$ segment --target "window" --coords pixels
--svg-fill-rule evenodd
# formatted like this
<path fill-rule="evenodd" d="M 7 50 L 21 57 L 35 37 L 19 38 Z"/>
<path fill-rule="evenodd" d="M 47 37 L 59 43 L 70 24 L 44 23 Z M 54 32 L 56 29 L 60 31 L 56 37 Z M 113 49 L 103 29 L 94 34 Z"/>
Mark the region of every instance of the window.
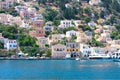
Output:
<path fill-rule="evenodd" d="M 13 47 L 16 47 L 16 45 L 13 45 Z"/>
<path fill-rule="evenodd" d="M 75 50 L 78 51 L 78 49 Z"/>
<path fill-rule="evenodd" d="M 12 47 L 12 45 L 9 45 L 9 47 Z"/>
<path fill-rule="evenodd" d="M 73 51 L 75 51 L 74 48 Z"/>
<path fill-rule="evenodd" d="M 59 49 L 56 50 L 59 51 Z"/>
<path fill-rule="evenodd" d="M 69 49 L 66 50 L 69 51 Z"/>

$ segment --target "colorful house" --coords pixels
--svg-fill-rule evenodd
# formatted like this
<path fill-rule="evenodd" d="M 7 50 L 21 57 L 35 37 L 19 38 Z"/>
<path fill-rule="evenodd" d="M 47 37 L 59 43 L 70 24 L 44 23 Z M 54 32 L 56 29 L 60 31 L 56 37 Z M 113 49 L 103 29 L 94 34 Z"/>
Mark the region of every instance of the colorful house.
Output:
<path fill-rule="evenodd" d="M 44 37 L 45 36 L 45 32 L 44 29 L 40 28 L 35 28 L 35 30 L 29 31 L 29 35 L 33 37 Z"/>
<path fill-rule="evenodd" d="M 74 42 L 72 43 L 71 41 L 70 43 L 66 43 L 66 48 L 67 54 L 70 54 L 72 59 L 73 58 L 80 56 L 80 43 L 78 42 Z"/>
<path fill-rule="evenodd" d="M 44 26 L 44 20 L 36 20 L 34 21 L 33 22 L 33 27 L 36 27 L 34 28 L 38 27 L 39 28 Z"/>
<path fill-rule="evenodd" d="M 66 54 L 66 46 L 61 44 L 55 44 L 57 45 L 53 45 L 52 48 L 52 58 L 61 58 L 59 59 L 64 58 L 65 58 Z"/>
<path fill-rule="evenodd" d="M 37 38 L 38 40 L 38 44 L 41 48 L 45 48 L 45 45 L 48 44 L 48 38 L 44 37 L 39 37 Z"/>

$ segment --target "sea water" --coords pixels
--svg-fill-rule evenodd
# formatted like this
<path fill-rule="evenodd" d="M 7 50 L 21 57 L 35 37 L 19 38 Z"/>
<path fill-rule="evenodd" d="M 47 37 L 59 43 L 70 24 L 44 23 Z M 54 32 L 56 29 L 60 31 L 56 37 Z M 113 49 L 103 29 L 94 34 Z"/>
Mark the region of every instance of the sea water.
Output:
<path fill-rule="evenodd" d="M 0 60 L 0 80 L 17 80 L 15 79 L 24 80 L 22 79 L 27 80 L 50 80 L 48 79 L 53 80 L 120 80 L 120 63 L 118 62 L 114 62 L 111 60 L 83 60 L 79 61 L 71 60 Z"/>

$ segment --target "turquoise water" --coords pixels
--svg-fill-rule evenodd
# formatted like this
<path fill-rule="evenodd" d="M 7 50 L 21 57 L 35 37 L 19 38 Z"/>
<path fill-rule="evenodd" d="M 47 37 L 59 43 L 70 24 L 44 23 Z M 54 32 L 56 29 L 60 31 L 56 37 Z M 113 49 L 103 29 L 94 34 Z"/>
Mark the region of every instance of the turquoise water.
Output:
<path fill-rule="evenodd" d="M 84 61 L 66 60 L 0 60 L 0 80 L 8 79 L 9 80 L 14 80 L 18 79 L 23 80 L 23 79 L 28 80 L 34 79 L 35 80 L 46 80 L 50 79 L 59 80 L 77 80 L 107 80 L 120 80 L 120 63 L 118 62 L 114 62 L 111 60 L 92 60 Z"/>

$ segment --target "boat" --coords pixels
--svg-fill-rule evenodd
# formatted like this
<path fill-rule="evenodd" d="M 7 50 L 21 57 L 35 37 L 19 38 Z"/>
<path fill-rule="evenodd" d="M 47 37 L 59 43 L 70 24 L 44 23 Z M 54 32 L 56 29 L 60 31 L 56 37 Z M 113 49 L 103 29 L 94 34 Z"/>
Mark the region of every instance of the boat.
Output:
<path fill-rule="evenodd" d="M 120 50 L 117 51 L 110 55 L 111 58 L 114 59 L 120 59 Z"/>
<path fill-rule="evenodd" d="M 114 62 L 120 62 L 120 50 L 117 51 L 112 54 L 111 53 L 111 58 L 112 58 Z"/>
<path fill-rule="evenodd" d="M 76 57 L 75 60 L 77 60 L 77 61 L 81 59 L 78 57 Z"/>
<path fill-rule="evenodd" d="M 97 53 L 95 54 L 91 54 L 89 55 L 89 59 L 109 59 L 110 57 L 110 55 L 108 54 L 101 54 Z"/>
<path fill-rule="evenodd" d="M 71 55 L 70 54 L 66 54 L 65 59 L 71 59 Z"/>

